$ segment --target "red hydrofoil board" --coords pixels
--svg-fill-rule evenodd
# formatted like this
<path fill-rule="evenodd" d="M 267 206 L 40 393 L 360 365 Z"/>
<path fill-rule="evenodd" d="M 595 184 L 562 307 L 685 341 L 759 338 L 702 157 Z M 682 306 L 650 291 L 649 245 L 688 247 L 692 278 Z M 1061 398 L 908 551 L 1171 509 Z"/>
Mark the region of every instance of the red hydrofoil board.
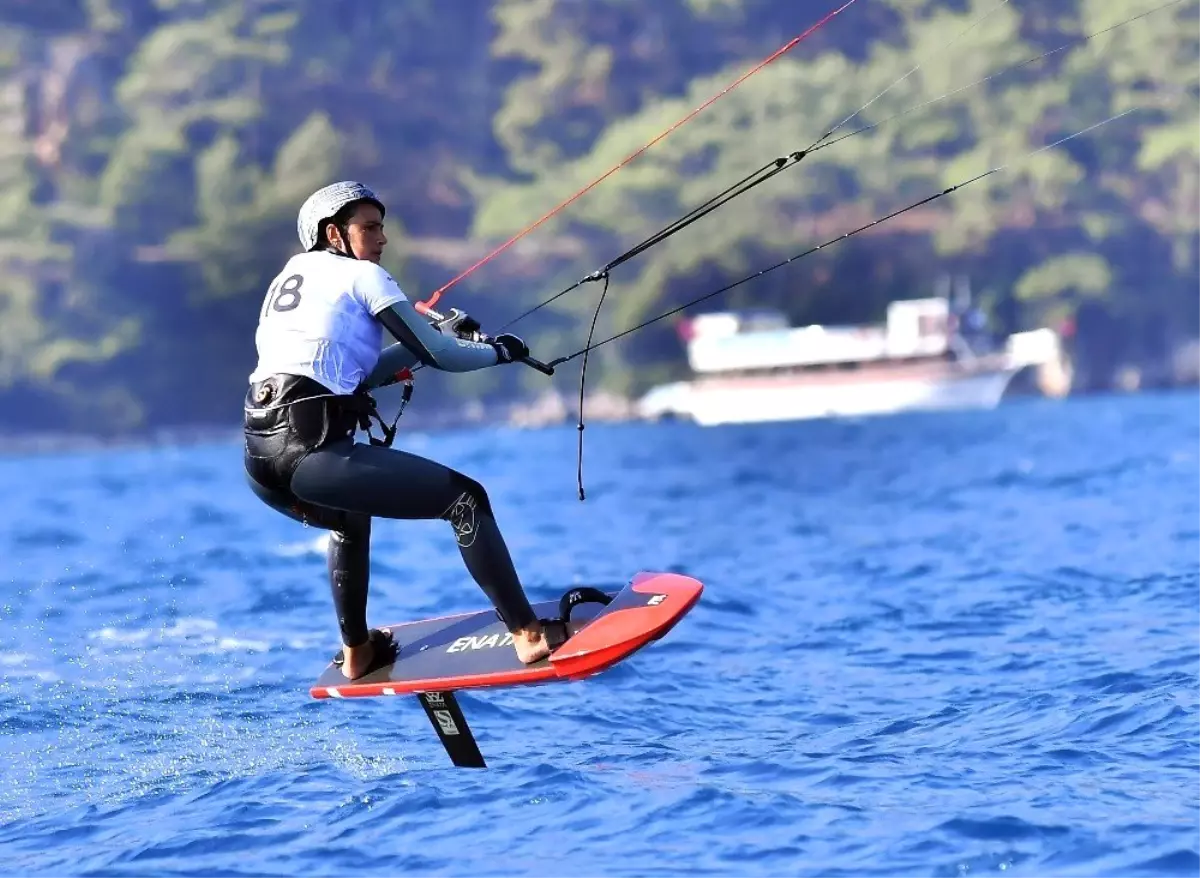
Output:
<path fill-rule="evenodd" d="M 509 634 L 494 609 L 385 626 L 400 647 L 396 663 L 350 682 L 332 662 L 309 691 L 314 698 L 350 698 L 416 694 L 455 765 L 484 768 L 483 760 L 453 694 L 456 690 L 506 687 L 584 679 L 614 665 L 668 632 L 698 601 L 704 586 L 696 579 L 678 574 L 642 572 L 618 593 L 573 587 L 558 602 L 541 602 L 533 607 L 540 619 L 560 620 L 563 625 L 546 627 L 566 639 L 545 659 L 525 666 L 518 660 Z"/>

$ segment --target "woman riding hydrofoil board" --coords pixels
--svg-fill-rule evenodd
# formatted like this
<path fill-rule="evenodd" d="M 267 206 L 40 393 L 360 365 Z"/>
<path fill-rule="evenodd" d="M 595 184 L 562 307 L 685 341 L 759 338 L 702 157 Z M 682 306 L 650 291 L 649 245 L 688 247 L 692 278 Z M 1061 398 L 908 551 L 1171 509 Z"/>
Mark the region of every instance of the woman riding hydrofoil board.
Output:
<path fill-rule="evenodd" d="M 356 427 L 369 428 L 369 418 L 378 416 L 368 390 L 390 384 L 416 364 L 449 372 L 466 372 L 527 359 L 530 350 L 516 335 L 482 336 L 478 323 L 460 311 L 439 327 L 420 314 L 380 262 L 386 243 L 383 202 L 361 182 L 343 181 L 319 189 L 304 202 L 298 216 L 298 234 L 305 251 L 291 258 L 271 284 L 264 299 L 255 338 L 258 358 L 244 402 L 245 466 L 251 489 L 269 506 L 293 519 L 331 531 L 328 547 L 328 576 L 344 649 L 334 659 L 348 679 L 356 679 L 395 661 L 397 648 L 389 632 L 366 627 L 371 519 L 443 519 L 452 525 L 465 566 L 497 610 L 511 636 L 520 661 L 531 664 L 549 654 L 549 643 L 520 583 L 482 484 L 447 466 L 407 452 L 353 439 Z M 399 341 L 382 350 L 384 328 Z"/>

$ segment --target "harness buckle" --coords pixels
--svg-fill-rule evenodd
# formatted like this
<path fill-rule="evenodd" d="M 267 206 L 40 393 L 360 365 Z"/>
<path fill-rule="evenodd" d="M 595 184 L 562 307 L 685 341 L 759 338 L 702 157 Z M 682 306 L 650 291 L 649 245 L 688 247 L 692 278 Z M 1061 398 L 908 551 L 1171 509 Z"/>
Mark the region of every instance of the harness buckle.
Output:
<path fill-rule="evenodd" d="M 264 405 L 274 398 L 276 390 L 275 384 L 268 379 L 254 386 L 252 390 L 252 399 L 256 405 L 260 406 Z"/>

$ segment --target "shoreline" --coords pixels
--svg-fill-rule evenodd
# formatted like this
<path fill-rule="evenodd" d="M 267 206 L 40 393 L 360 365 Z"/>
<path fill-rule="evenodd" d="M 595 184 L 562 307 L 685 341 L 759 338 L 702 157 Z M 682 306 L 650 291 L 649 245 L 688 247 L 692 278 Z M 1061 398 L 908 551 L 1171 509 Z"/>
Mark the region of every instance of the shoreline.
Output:
<path fill-rule="evenodd" d="M 0 458 L 93 451 L 175 447 L 241 442 L 242 430 L 240 424 L 217 425 L 209 424 L 184 424 L 111 436 L 81 432 L 7 432 L 0 428 Z M 441 433 L 490 427 L 529 430 L 563 427 L 574 429 L 578 402 L 572 405 L 563 395 L 549 393 L 530 401 L 487 408 L 480 405 L 415 414 L 408 412 L 400 419 L 398 432 Z M 585 398 L 585 423 L 651 422 L 637 416 L 629 399 L 602 392 Z M 1087 392 L 1076 391 L 1061 398 L 1061 402 L 1108 397 L 1125 398 L 1196 393 L 1197 384 L 1184 384 L 1172 387 L 1120 388 Z"/>
<path fill-rule="evenodd" d="M 9 457 L 89 451 L 168 447 L 241 442 L 243 428 L 236 421 L 225 424 L 176 424 L 156 429 L 147 429 L 112 435 L 77 431 L 10 432 L 0 426 L 0 457 Z M 519 429 L 545 429 L 557 426 L 574 426 L 578 402 L 572 404 L 564 394 L 548 392 L 532 399 L 488 406 L 481 403 L 424 411 L 407 410 L 398 422 L 398 435 L 405 432 L 438 433 L 496 426 Z M 637 421 L 633 400 L 600 391 L 585 397 L 584 414 L 586 423 Z M 396 408 L 381 399 L 381 413 L 389 425 L 395 414 Z M 373 423 L 372 430 L 378 437 L 379 427 Z"/>

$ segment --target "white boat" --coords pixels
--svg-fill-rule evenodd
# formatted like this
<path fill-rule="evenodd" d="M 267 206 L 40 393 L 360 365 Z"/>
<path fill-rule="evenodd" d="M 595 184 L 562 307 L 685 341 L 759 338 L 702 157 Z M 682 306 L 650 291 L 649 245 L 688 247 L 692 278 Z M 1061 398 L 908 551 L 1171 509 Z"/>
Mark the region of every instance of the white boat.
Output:
<path fill-rule="evenodd" d="M 655 387 L 635 404 L 642 419 L 687 418 L 705 425 L 876 415 L 919 410 L 984 409 L 998 405 L 1016 374 L 1029 366 L 1055 369 L 1061 362 L 1061 343 L 1054 330 L 1042 329 L 1010 335 L 1001 348 L 960 323 L 946 297 L 892 301 L 884 325 L 790 327 L 782 314 L 774 311 L 710 313 L 693 318 L 685 327 L 691 379 Z"/>

